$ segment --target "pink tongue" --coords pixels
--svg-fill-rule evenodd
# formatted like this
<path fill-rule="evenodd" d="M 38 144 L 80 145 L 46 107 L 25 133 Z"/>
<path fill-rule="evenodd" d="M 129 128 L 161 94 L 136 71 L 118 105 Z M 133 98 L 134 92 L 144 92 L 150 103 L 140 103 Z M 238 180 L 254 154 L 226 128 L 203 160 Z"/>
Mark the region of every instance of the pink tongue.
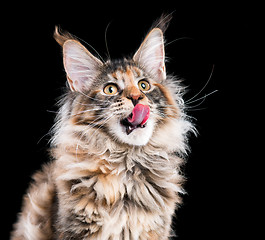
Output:
<path fill-rule="evenodd" d="M 129 117 L 128 120 L 133 126 L 137 126 L 139 125 L 143 126 L 147 121 L 150 115 L 150 109 L 148 105 L 137 104 L 134 108 L 132 112 L 132 117 Z"/>

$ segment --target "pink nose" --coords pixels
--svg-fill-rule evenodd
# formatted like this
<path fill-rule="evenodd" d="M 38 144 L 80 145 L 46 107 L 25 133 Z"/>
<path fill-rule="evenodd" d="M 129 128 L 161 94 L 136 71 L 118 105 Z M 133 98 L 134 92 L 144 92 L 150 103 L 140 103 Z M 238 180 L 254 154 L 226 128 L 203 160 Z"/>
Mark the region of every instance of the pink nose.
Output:
<path fill-rule="evenodd" d="M 126 98 L 130 99 L 134 105 L 135 107 L 136 105 L 139 101 L 139 100 L 143 99 L 143 95 L 140 90 L 136 87 L 134 86 L 130 86 L 132 87 L 128 87 L 125 92 L 125 94 Z"/>

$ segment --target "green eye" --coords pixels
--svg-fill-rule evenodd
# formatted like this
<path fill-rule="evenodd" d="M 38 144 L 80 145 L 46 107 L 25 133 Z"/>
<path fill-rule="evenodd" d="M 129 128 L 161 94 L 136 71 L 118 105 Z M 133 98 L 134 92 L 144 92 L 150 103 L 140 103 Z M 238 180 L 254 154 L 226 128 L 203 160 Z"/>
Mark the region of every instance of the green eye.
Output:
<path fill-rule="evenodd" d="M 114 84 L 107 84 L 109 85 L 105 86 L 104 90 L 103 90 L 105 94 L 110 95 L 115 95 L 118 91 L 118 89 L 116 85 Z"/>
<path fill-rule="evenodd" d="M 138 83 L 138 85 L 139 89 L 143 91 L 147 91 L 150 90 L 150 85 L 148 81 L 144 80 L 140 80 Z"/>

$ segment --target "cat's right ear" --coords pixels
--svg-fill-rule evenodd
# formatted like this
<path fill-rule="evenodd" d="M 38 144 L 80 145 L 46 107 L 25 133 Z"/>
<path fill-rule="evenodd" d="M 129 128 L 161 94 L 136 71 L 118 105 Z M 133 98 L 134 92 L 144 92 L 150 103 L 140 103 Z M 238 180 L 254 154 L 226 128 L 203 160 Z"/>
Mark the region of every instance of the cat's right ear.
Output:
<path fill-rule="evenodd" d="M 97 75 L 98 75 L 99 67 L 104 64 L 100 60 L 95 57 L 82 45 L 78 42 L 74 40 L 69 40 L 64 43 L 63 48 L 63 55 L 64 67 L 67 74 L 67 78 L 72 91 L 77 91 L 81 92 L 85 89 L 88 89 L 91 85 Z"/>
<path fill-rule="evenodd" d="M 63 47 L 63 57 L 64 67 L 67 74 L 67 79 L 71 90 L 74 91 L 83 92 L 84 89 L 88 89 L 91 85 L 95 79 L 99 72 L 99 69 L 103 64 L 99 59 L 95 57 L 78 41 L 72 38 L 70 34 L 66 35 L 57 35 L 55 38 L 58 43 Z"/>

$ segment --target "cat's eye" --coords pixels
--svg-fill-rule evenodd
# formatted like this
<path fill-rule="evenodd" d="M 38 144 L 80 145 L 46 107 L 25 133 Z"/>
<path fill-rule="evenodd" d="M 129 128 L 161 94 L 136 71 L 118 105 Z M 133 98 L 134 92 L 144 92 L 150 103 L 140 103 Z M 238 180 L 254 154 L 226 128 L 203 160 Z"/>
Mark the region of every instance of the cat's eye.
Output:
<path fill-rule="evenodd" d="M 115 95 L 118 91 L 118 89 L 116 85 L 114 84 L 109 84 L 103 88 L 105 89 L 103 90 L 105 94 L 110 95 Z"/>
<path fill-rule="evenodd" d="M 138 83 L 138 85 L 139 89 L 143 91 L 147 91 L 150 90 L 151 87 L 150 86 L 149 82 L 145 80 L 140 80 Z"/>

